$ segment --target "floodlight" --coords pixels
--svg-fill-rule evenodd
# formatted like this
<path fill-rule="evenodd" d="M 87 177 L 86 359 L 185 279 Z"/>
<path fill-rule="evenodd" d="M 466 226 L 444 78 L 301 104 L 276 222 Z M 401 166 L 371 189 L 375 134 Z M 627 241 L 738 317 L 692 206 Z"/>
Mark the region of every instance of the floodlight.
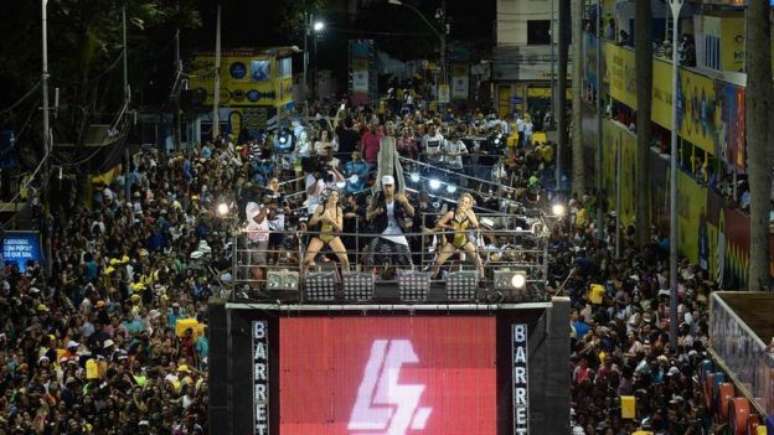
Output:
<path fill-rule="evenodd" d="M 526 284 L 526 276 L 520 273 L 517 273 L 512 276 L 511 280 L 511 284 L 513 288 L 518 289 L 523 289 Z"/>
<path fill-rule="evenodd" d="M 298 291 L 299 276 L 298 272 L 285 269 L 282 270 L 271 270 L 267 272 L 266 286 L 266 290 L 271 291 Z"/>
<path fill-rule="evenodd" d="M 494 287 L 498 290 L 504 290 L 523 289 L 526 285 L 526 273 L 523 271 L 515 271 L 505 268 L 507 269 L 496 270 L 494 273 Z"/>
<path fill-rule="evenodd" d="M 398 270 L 398 280 L 400 295 L 401 299 L 406 302 L 419 302 L 426 301 L 429 293 L 431 273 L 427 272 L 409 271 Z"/>
<path fill-rule="evenodd" d="M 374 278 L 372 274 L 367 272 L 344 272 L 342 277 L 343 281 L 343 288 L 344 298 L 346 301 L 359 302 L 369 301 L 373 299 L 375 286 L 374 282 Z"/>
<path fill-rule="evenodd" d="M 433 190 L 437 190 L 439 189 L 441 185 L 441 181 L 438 179 L 434 178 L 429 181 L 429 187 Z"/>
<path fill-rule="evenodd" d="M 468 301 L 475 300 L 478 290 L 479 275 L 477 271 L 456 271 L 448 274 L 446 282 L 447 299 L 454 301 Z"/>
<path fill-rule="evenodd" d="M 304 287 L 304 292 L 305 300 L 311 302 L 329 302 L 335 300 L 336 281 L 337 283 L 335 271 L 325 271 L 321 272 L 308 272 L 305 274 Z"/>

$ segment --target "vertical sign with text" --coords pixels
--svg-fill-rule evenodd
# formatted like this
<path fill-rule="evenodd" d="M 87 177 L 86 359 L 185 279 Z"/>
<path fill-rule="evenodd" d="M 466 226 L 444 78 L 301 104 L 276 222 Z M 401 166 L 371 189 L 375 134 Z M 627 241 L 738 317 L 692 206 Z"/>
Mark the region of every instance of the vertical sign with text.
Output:
<path fill-rule="evenodd" d="M 269 435 L 269 363 L 268 322 L 264 320 L 253 322 L 252 341 L 253 345 L 252 347 L 254 400 L 255 434 L 260 435 Z"/>
<path fill-rule="evenodd" d="M 513 415 L 514 435 L 525 435 L 529 433 L 529 407 L 528 384 L 528 333 L 527 324 L 512 324 L 512 383 Z"/>

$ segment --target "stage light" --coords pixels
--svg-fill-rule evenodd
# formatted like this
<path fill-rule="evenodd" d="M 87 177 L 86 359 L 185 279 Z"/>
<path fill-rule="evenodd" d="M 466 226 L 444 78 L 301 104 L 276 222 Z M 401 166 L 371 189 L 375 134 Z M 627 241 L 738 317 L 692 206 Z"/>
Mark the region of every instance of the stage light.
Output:
<path fill-rule="evenodd" d="M 398 283 L 401 300 L 408 302 L 421 302 L 426 301 L 430 288 L 430 282 L 431 274 L 428 272 L 406 271 L 398 270 Z"/>
<path fill-rule="evenodd" d="M 221 217 L 225 217 L 229 212 L 229 205 L 223 202 L 218 204 L 217 208 L 217 212 Z"/>
<path fill-rule="evenodd" d="M 526 278 L 523 274 L 519 273 L 518 274 L 514 274 L 511 279 L 511 285 L 516 289 L 523 289 L 526 283 Z"/>
<path fill-rule="evenodd" d="M 457 190 L 457 189 L 456 185 L 450 184 L 448 185 L 447 186 L 446 191 L 451 194 L 455 193 Z"/>
<path fill-rule="evenodd" d="M 414 172 L 413 171 L 410 175 L 410 178 L 411 182 L 415 183 L 419 183 L 420 181 L 420 176 L 418 173 Z"/>
<path fill-rule="evenodd" d="M 336 278 L 336 271 L 325 271 L 323 272 L 307 272 L 305 276 L 304 287 L 304 292 L 305 300 L 311 302 L 329 302 L 335 300 Z"/>
<path fill-rule="evenodd" d="M 268 270 L 266 282 L 267 281 L 266 289 L 270 291 L 298 291 L 299 275 L 298 271 L 290 271 L 286 268 L 281 270 Z"/>
<path fill-rule="evenodd" d="M 351 183 L 354 184 L 358 182 L 359 180 L 359 176 L 355 174 L 355 175 L 350 176 L 348 180 L 350 184 Z"/>
<path fill-rule="evenodd" d="M 523 271 L 515 271 L 505 268 L 507 269 L 496 270 L 494 273 L 494 285 L 496 290 L 520 290 L 525 288 L 526 284 L 526 273 Z"/>
<path fill-rule="evenodd" d="M 325 23 L 321 21 L 318 21 L 313 24 L 313 28 L 314 32 L 320 32 L 324 30 L 325 28 Z"/>
<path fill-rule="evenodd" d="M 344 189 L 346 186 L 346 182 L 344 181 L 340 181 L 336 183 L 337 190 L 338 189 Z"/>
<path fill-rule="evenodd" d="M 559 203 L 557 203 L 552 206 L 552 214 L 556 217 L 564 217 L 565 213 L 566 213 L 566 209 L 564 205 Z"/>
<path fill-rule="evenodd" d="M 434 178 L 429 181 L 429 187 L 433 190 L 438 190 L 441 186 L 441 181 L 437 179 Z"/>
<path fill-rule="evenodd" d="M 363 272 L 344 272 L 342 277 L 343 281 L 343 290 L 345 301 L 358 302 L 362 302 L 369 301 L 373 299 L 375 285 L 373 276 L 371 273 Z"/>
<path fill-rule="evenodd" d="M 447 299 L 454 301 L 471 301 L 476 299 L 478 288 L 478 283 L 479 279 L 478 272 L 474 271 L 458 271 L 449 273 L 446 282 Z"/>

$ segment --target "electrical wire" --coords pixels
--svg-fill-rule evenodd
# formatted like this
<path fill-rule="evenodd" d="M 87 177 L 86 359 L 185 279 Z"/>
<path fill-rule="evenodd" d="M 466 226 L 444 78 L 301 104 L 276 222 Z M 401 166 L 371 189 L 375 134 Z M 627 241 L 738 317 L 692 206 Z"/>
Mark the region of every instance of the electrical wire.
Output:
<path fill-rule="evenodd" d="M 21 196 L 22 191 L 28 188 L 29 186 L 34 180 L 38 172 L 39 172 L 50 156 L 50 149 L 49 149 L 31 175 L 27 181 L 24 185 L 19 187 L 18 191 L 14 197 L 8 202 L 14 204 L 15 204 L 17 199 Z M 7 226 L 10 222 L 14 220 L 19 211 L 15 211 L 9 219 L 0 225 L 0 231 L 4 231 Z M 53 140 L 50 142 L 53 143 Z"/>
<path fill-rule="evenodd" d="M 40 80 L 30 89 L 18 100 L 9 107 L 1 111 L 0 110 L 0 115 L 4 115 L 7 113 L 11 112 L 36 91 L 42 82 Z"/>

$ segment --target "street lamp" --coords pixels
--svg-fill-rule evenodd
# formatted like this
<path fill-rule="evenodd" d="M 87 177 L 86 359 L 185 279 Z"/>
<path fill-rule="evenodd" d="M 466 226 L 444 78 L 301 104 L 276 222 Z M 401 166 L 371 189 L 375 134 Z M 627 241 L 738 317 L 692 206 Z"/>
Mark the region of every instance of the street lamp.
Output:
<path fill-rule="evenodd" d="M 303 62 L 304 60 L 303 77 L 304 104 L 305 115 L 308 116 L 308 101 L 309 97 L 307 94 L 309 88 L 308 83 L 308 70 L 310 61 L 309 56 L 309 51 L 308 40 L 311 34 L 312 34 L 315 52 L 316 55 L 317 39 L 317 35 L 321 33 L 325 30 L 325 23 L 320 20 L 314 20 L 313 14 L 305 13 L 304 20 L 304 53 Z"/>
<path fill-rule="evenodd" d="M 673 19 L 672 38 L 672 60 L 673 64 L 672 85 L 672 118 L 671 141 L 670 172 L 670 285 L 670 341 L 673 351 L 677 350 L 678 317 L 677 308 L 677 288 L 678 284 L 677 275 L 677 240 L 678 236 L 677 219 L 677 167 L 678 101 L 679 59 L 677 47 L 678 39 L 679 15 L 685 0 L 669 0 Z"/>
<path fill-rule="evenodd" d="M 403 6 L 411 10 L 421 18 L 439 39 L 440 43 L 440 51 L 441 81 L 443 85 L 448 83 L 446 74 L 447 70 L 446 65 L 446 35 L 448 31 L 448 25 L 444 22 L 440 31 L 421 13 L 421 11 L 412 5 L 399 0 L 388 0 L 388 4 L 399 6 Z M 443 6 L 440 10 L 436 12 L 436 17 L 445 20 L 445 0 Z"/>

